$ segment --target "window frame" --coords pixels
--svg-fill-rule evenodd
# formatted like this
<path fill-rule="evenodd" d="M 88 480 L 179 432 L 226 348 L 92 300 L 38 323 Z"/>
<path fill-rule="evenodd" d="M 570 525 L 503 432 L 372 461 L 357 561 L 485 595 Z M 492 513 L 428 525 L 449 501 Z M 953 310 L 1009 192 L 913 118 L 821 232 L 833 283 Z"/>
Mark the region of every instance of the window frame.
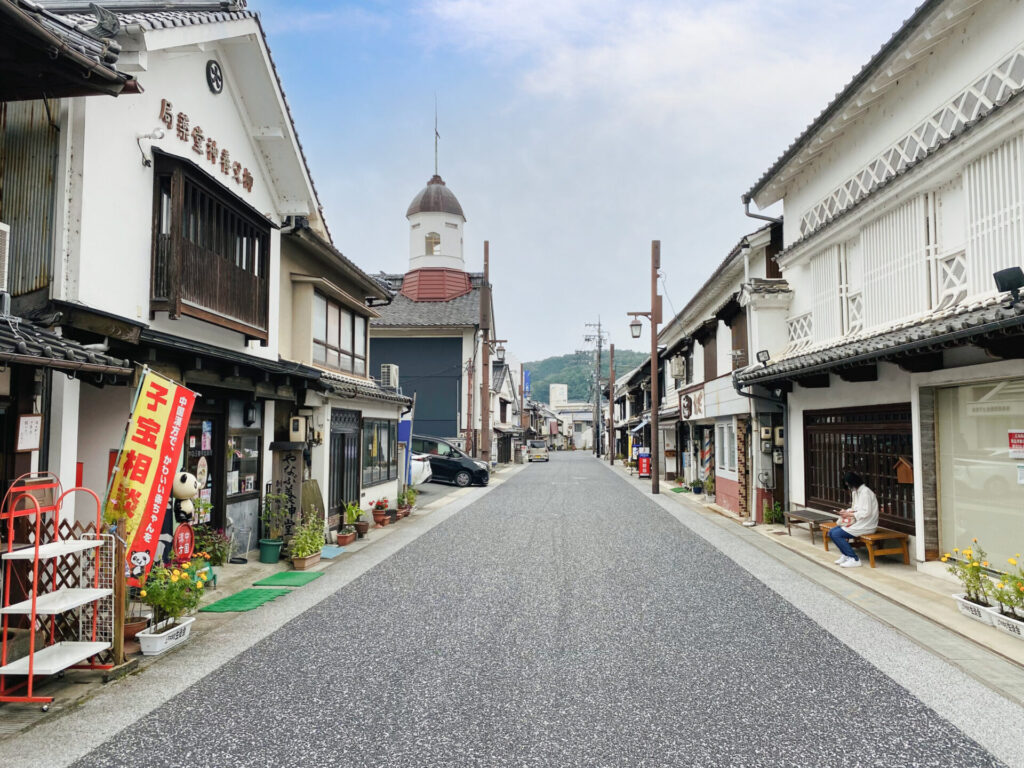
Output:
<path fill-rule="evenodd" d="M 312 362 L 338 371 L 366 377 L 368 365 L 367 355 L 368 333 L 368 324 L 366 316 L 360 314 L 330 297 L 321 291 L 314 290 L 312 336 Z M 331 312 L 334 307 L 338 313 L 336 327 L 337 343 L 332 344 L 330 339 L 331 331 Z M 342 347 L 342 330 L 345 326 L 343 319 L 346 315 L 349 319 L 348 325 L 350 349 Z M 360 353 L 356 351 L 359 347 L 356 330 L 360 324 L 357 320 L 362 318 L 362 341 Z M 337 356 L 338 363 L 333 365 L 330 361 L 331 352 Z M 324 316 L 322 326 L 319 308 L 322 302 L 324 309 Z M 346 368 L 341 362 L 347 357 L 351 365 Z M 317 338 L 322 328 L 325 338 Z M 317 356 L 320 349 L 324 350 L 322 358 Z M 357 371 L 361 362 L 362 372 Z"/>
<path fill-rule="evenodd" d="M 360 446 L 361 454 L 360 465 L 362 485 L 367 487 L 392 481 L 398 478 L 398 453 L 397 430 L 398 422 L 394 420 L 375 418 L 363 418 L 360 427 Z M 372 455 L 373 451 L 368 451 L 368 438 L 377 445 L 376 456 Z M 381 437 L 386 436 L 385 450 L 381 450 Z"/>

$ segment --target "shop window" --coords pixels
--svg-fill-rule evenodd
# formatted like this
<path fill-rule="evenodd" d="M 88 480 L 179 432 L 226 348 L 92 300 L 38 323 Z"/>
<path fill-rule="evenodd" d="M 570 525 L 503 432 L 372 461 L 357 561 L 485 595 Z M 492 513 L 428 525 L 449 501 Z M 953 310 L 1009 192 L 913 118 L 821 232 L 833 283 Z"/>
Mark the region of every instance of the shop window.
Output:
<path fill-rule="evenodd" d="M 317 292 L 314 298 L 313 349 L 313 361 L 338 370 L 362 375 L 366 375 L 366 319 Z"/>
<path fill-rule="evenodd" d="M 429 232 L 425 237 L 425 255 L 441 255 L 441 239 L 439 234 L 435 232 Z"/>
<path fill-rule="evenodd" d="M 804 412 L 805 500 L 808 505 L 831 510 L 848 509 L 851 499 L 850 491 L 842 484 L 843 473 L 847 470 L 856 471 L 876 494 L 880 510 L 880 525 L 907 533 L 914 534 L 914 484 L 898 482 L 897 465 L 900 459 L 913 456 L 910 403 Z"/>
<path fill-rule="evenodd" d="M 718 470 L 727 471 L 736 471 L 736 436 L 734 424 L 731 421 L 727 423 L 721 423 L 717 425 L 717 433 L 715 444 L 716 466 Z"/>
<path fill-rule="evenodd" d="M 1024 430 L 1024 386 L 1018 381 L 1002 381 L 940 389 L 936 393 L 936 420 L 937 430 L 939 546 L 943 552 L 971 547 L 974 537 L 986 551 L 994 569 L 1004 571 L 1010 568 L 1006 560 L 1019 552 L 1024 541 L 1024 487 L 1021 467 L 1024 461 L 1010 446 L 1015 434 Z"/>
<path fill-rule="evenodd" d="M 397 422 L 381 420 L 364 419 L 362 428 L 363 486 L 376 484 L 397 478 Z"/>

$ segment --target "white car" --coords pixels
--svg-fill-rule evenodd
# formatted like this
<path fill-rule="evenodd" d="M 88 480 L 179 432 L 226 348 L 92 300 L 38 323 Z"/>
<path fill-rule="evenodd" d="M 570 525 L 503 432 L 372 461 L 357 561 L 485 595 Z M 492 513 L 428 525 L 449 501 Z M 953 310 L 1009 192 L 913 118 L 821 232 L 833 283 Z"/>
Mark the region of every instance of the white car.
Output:
<path fill-rule="evenodd" d="M 411 486 L 417 486 L 422 484 L 431 480 L 432 476 L 432 470 L 429 456 L 425 454 L 413 453 L 410 458 L 411 463 L 410 482 Z"/>

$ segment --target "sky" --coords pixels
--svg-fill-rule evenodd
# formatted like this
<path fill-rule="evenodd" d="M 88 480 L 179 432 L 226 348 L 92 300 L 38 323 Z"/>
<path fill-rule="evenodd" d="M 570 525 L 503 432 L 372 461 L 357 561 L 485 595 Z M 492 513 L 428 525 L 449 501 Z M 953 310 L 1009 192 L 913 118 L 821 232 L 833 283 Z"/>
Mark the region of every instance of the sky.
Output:
<path fill-rule="evenodd" d="M 585 348 L 586 323 L 601 321 L 618 348 L 649 349 L 649 336 L 631 340 L 626 313 L 650 308 L 650 241 L 661 240 L 665 319 L 683 308 L 741 237 L 760 225 L 744 216 L 740 198 L 914 10 L 915 0 L 433 0 L 414 1 L 249 0 L 249 8 L 260 12 L 336 246 L 369 273 L 407 271 L 409 254 L 406 207 L 434 173 L 435 96 L 439 131 L 438 170 L 466 212 L 464 252 L 469 271 L 482 271 L 483 241 L 489 241 L 497 333 L 518 360 L 534 360 Z"/>

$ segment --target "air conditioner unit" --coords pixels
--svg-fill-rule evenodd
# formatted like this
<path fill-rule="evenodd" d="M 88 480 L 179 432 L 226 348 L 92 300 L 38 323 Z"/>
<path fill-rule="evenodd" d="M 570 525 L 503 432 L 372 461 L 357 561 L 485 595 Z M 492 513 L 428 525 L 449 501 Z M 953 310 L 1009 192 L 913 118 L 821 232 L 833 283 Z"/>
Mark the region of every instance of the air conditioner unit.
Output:
<path fill-rule="evenodd" d="M 380 380 L 381 386 L 398 390 L 399 384 L 399 366 L 392 364 L 382 364 Z"/>
<path fill-rule="evenodd" d="M 0 292 L 8 292 L 8 273 L 9 249 L 11 234 L 11 230 L 9 225 L 0 222 Z"/>
<path fill-rule="evenodd" d="M 686 361 L 685 357 L 679 356 L 671 358 L 670 365 L 670 373 L 673 378 L 678 379 L 686 379 Z"/>

